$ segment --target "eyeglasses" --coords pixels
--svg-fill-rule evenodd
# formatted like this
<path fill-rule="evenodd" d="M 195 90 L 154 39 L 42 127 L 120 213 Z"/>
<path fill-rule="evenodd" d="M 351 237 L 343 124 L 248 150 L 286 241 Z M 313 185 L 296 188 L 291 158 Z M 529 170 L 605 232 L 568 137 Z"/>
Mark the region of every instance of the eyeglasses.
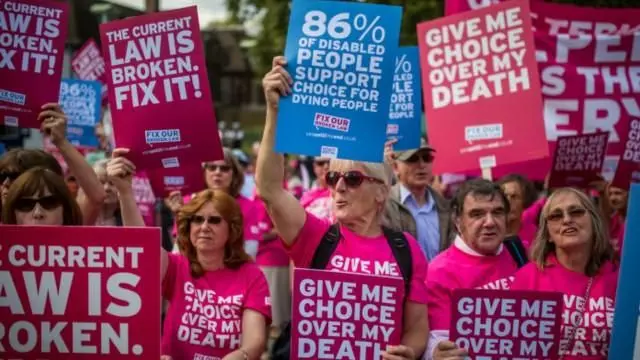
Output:
<path fill-rule="evenodd" d="M 334 188 L 342 177 L 347 187 L 354 188 L 358 187 L 366 180 L 377 183 L 384 184 L 382 180 L 364 175 L 362 172 L 353 170 L 345 172 L 329 171 L 325 176 L 325 181 L 327 185 Z"/>
<path fill-rule="evenodd" d="M 223 219 L 221 216 L 207 216 L 195 215 L 191 217 L 191 223 L 195 225 L 201 225 L 205 223 L 205 221 L 209 224 L 211 224 L 216 225 L 221 223 Z"/>
<path fill-rule="evenodd" d="M 577 208 L 572 208 L 565 211 L 561 210 L 554 211 L 547 216 L 546 218 L 549 223 L 557 223 L 562 222 L 566 215 L 572 220 L 576 220 L 583 217 L 587 213 L 586 209 L 579 207 L 575 207 Z"/>
<path fill-rule="evenodd" d="M 7 179 L 8 180 L 11 182 L 16 180 L 21 174 L 22 173 L 16 172 L 0 172 L 0 184 L 4 183 Z"/>
<path fill-rule="evenodd" d="M 416 153 L 414 154 L 406 160 L 404 161 L 407 163 L 417 163 L 421 158 L 423 162 L 427 163 L 431 163 L 434 159 L 433 155 L 429 152 L 425 153 Z"/>
<path fill-rule="evenodd" d="M 329 164 L 329 160 L 316 160 L 318 161 L 314 161 L 314 165 L 321 167 L 325 166 Z"/>
<path fill-rule="evenodd" d="M 21 198 L 16 201 L 14 207 L 16 211 L 23 212 L 31 212 L 35 207 L 38 203 L 43 209 L 48 210 L 52 210 L 62 205 L 61 199 L 57 196 L 50 195 L 38 198 Z"/>
<path fill-rule="evenodd" d="M 229 165 L 206 164 L 205 166 L 205 170 L 206 169 L 213 172 L 220 170 L 222 172 L 228 172 L 231 170 L 231 166 Z"/>

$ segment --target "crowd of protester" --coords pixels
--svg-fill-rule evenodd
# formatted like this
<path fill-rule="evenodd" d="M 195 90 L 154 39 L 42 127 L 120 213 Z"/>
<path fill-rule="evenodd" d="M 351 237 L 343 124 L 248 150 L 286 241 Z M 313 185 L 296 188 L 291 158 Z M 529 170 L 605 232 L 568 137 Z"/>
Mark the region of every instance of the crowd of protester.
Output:
<path fill-rule="evenodd" d="M 431 173 L 438 152 L 424 139 L 419 149 L 395 152 L 391 140 L 384 149 L 385 162 L 378 164 L 344 160 L 286 157 L 273 151 L 279 99 L 290 94 L 291 78 L 284 68 L 284 58 L 278 57 L 263 82 L 267 105 L 263 137 L 250 153 L 225 148 L 223 159 L 203 164 L 202 171 L 207 188 L 193 194 L 173 193 L 157 202 L 155 225 L 162 228 L 162 295 L 164 299 L 162 349 L 164 358 L 192 359 L 195 354 L 208 354 L 203 347 L 176 341 L 177 325 L 184 309 L 184 283 L 225 294 L 243 294 L 240 343 L 216 349 L 222 359 L 257 359 L 268 355 L 270 344 L 285 333 L 291 317 L 291 275 L 294 267 L 305 268 L 315 267 L 314 254 L 328 232 L 334 232 L 340 240 L 334 252 L 343 256 L 371 260 L 397 261 L 387 240 L 388 234 L 399 234 L 410 250 L 411 266 L 403 312 L 402 341 L 384 351 L 383 359 L 464 359 L 466 352 L 449 340 L 452 294 L 455 288 L 523 289 L 559 292 L 580 297 L 604 297 L 614 302 L 627 203 L 627 193 L 600 180 L 587 189 L 537 187 L 524 176 L 515 174 L 494 181 L 464 177 L 451 181 L 451 175 Z M 53 155 L 38 149 L 11 149 L 0 158 L 0 182 L 3 224 L 66 226 L 145 226 L 131 186 L 137 166 L 127 159 L 128 149 L 111 149 L 102 137 L 103 159 L 89 161 L 65 139 L 66 117 L 57 104 L 45 104 L 39 116 L 43 131 L 69 165 L 66 174 Z M 567 319 L 563 326 L 561 345 L 563 360 L 606 359 L 607 338 L 589 346 L 601 349 L 600 356 L 582 355 L 576 349 L 584 323 L 572 323 Z M 330 262 L 324 268 L 336 270 Z"/>

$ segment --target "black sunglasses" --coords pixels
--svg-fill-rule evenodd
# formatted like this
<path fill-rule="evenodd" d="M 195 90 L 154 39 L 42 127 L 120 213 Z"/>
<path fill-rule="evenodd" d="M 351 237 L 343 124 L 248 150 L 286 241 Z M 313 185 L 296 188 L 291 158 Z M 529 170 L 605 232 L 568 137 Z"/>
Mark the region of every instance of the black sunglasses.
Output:
<path fill-rule="evenodd" d="M 38 198 L 21 198 L 16 201 L 14 205 L 15 210 L 21 212 L 31 212 L 35 207 L 38 203 L 43 209 L 48 210 L 52 210 L 62 205 L 61 199 L 57 196 L 50 195 Z"/>
<path fill-rule="evenodd" d="M 314 163 L 315 165 L 320 167 L 328 165 L 330 161 L 328 160 L 318 160 L 314 161 Z"/>
<path fill-rule="evenodd" d="M 404 162 L 409 163 L 417 163 L 421 158 L 423 162 L 427 163 L 431 163 L 434 159 L 433 155 L 429 152 L 425 153 L 415 153 Z"/>
<path fill-rule="evenodd" d="M 206 164 L 204 168 L 208 170 L 214 172 L 218 170 L 219 170 L 222 172 L 228 172 L 231 170 L 231 166 L 229 165 Z"/>
<path fill-rule="evenodd" d="M 364 175 L 362 172 L 353 170 L 342 173 L 343 172 L 331 171 L 327 172 L 325 176 L 325 181 L 327 185 L 331 187 L 335 187 L 341 178 L 344 179 L 346 186 L 352 188 L 356 188 L 360 186 L 365 180 L 382 184 L 384 183 L 382 180 Z"/>
<path fill-rule="evenodd" d="M 197 225 L 201 225 L 205 223 L 205 221 L 209 224 L 211 224 L 216 225 L 221 223 L 223 219 L 221 216 L 207 216 L 195 215 L 191 217 L 191 223 Z"/>
<path fill-rule="evenodd" d="M 0 184 L 4 183 L 7 179 L 8 180 L 11 182 L 16 180 L 21 174 L 22 173 L 16 172 L 0 172 Z"/>

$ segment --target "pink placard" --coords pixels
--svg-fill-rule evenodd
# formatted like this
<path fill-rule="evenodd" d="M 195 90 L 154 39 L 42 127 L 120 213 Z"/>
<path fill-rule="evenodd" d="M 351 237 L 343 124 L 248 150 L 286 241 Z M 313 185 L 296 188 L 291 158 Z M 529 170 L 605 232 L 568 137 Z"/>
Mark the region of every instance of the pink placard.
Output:
<path fill-rule="evenodd" d="M 335 358 L 358 359 L 380 359 L 387 345 L 397 345 L 401 342 L 403 312 L 404 282 L 402 278 L 385 277 L 342 272 L 295 268 L 293 279 L 293 290 L 291 352 L 291 359 L 324 359 Z"/>
<path fill-rule="evenodd" d="M 48 0 L 18 0 L 16 1 L 0 1 L 0 33 L 2 37 L 0 44 L 0 122 L 6 126 L 26 128 L 40 128 L 37 116 L 44 103 L 57 103 L 58 101 L 67 29 L 68 3 Z"/>
<path fill-rule="evenodd" d="M 154 228 L 54 227 L 0 226 L 0 274 L 0 289 L 5 302 L 0 308 L 0 333 L 4 334 L 0 358 L 20 360 L 66 360 L 129 359 L 158 360 L 160 355 L 160 237 L 160 229 Z M 18 334 L 17 338 L 6 334 Z"/>
<path fill-rule="evenodd" d="M 203 171 L 201 165 L 191 165 L 178 168 L 166 169 L 161 169 L 147 172 L 151 186 L 156 197 L 167 197 L 171 192 L 178 191 L 184 194 L 189 194 L 198 192 L 203 190 L 205 186 Z"/>
<path fill-rule="evenodd" d="M 107 86 L 105 82 L 105 62 L 98 46 L 93 39 L 89 39 L 74 55 L 71 61 L 71 66 L 79 79 L 97 81 L 101 82 L 102 86 L 102 95 L 103 103 L 107 100 Z"/>
<path fill-rule="evenodd" d="M 614 186 L 624 189 L 629 189 L 631 183 L 640 182 L 640 120 L 636 119 L 632 119 L 628 125 L 626 131 L 622 133 L 622 140 L 625 146 L 624 150 L 620 159 L 615 176 L 612 182 Z"/>
<path fill-rule="evenodd" d="M 562 293 L 525 291 L 469 289 L 455 289 L 452 299 L 451 339 L 460 347 L 467 349 L 471 359 L 482 360 L 498 359 L 503 360 L 536 359 L 553 360 L 558 359 L 563 306 Z"/>
<path fill-rule="evenodd" d="M 544 131 L 540 86 L 537 70 L 529 9 L 527 0 L 516 0 L 494 6 L 418 24 L 418 32 L 426 118 L 431 136 L 431 145 L 437 149 L 438 159 L 434 163 L 434 173 L 463 172 L 480 168 L 489 168 L 549 157 L 549 153 Z"/>
<path fill-rule="evenodd" d="M 603 132 L 601 133 L 561 137 L 558 140 L 555 150 L 553 164 L 549 180 L 549 187 L 554 188 L 568 186 L 583 188 L 588 187 L 590 183 L 599 179 L 601 175 L 609 137 L 609 132 Z"/>
<path fill-rule="evenodd" d="M 205 161 L 222 159 L 222 150 L 214 114 L 196 6 L 144 15 L 100 25 L 100 30 L 103 52 L 106 57 L 108 95 L 112 117 L 116 147 L 125 147 L 131 150 L 129 157 L 140 170 L 177 167 L 188 164 L 199 164 Z"/>
<path fill-rule="evenodd" d="M 480 9 L 486 7 L 504 2 L 506 0 L 445 0 L 445 15 L 450 15 L 468 11 Z"/>
<path fill-rule="evenodd" d="M 145 222 L 146 226 L 155 226 L 155 204 L 156 200 L 149 180 L 144 172 L 140 172 L 133 177 L 132 182 L 132 186 L 137 205 Z"/>

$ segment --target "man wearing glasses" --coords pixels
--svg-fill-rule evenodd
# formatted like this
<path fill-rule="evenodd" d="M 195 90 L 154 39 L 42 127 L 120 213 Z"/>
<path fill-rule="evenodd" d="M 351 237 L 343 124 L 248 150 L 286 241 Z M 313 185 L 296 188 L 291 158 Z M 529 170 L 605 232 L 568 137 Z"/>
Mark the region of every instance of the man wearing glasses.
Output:
<path fill-rule="evenodd" d="M 411 150 L 396 152 L 391 154 L 388 147 L 385 151 L 390 157 L 398 182 L 392 188 L 386 210 L 386 214 L 390 224 L 398 230 L 407 231 L 416 238 L 428 260 L 432 260 L 438 253 L 449 247 L 451 243 L 449 216 L 449 210 L 446 200 L 429 186 L 433 177 L 432 166 L 435 150 L 429 146 L 426 140 L 422 138 L 420 148 Z"/>

